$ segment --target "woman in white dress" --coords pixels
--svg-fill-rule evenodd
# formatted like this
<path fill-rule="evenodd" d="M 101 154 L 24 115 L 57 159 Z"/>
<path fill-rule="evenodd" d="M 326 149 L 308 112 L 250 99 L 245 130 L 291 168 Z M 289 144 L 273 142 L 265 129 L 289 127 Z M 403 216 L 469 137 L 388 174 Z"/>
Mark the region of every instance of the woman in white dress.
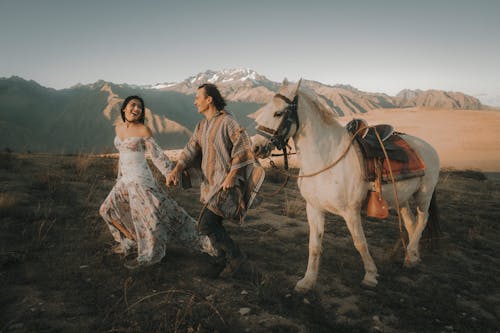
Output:
<path fill-rule="evenodd" d="M 165 177 L 173 167 L 172 163 L 157 144 L 153 138 L 151 130 L 144 124 L 145 112 L 144 101 L 138 96 L 129 96 L 124 101 L 121 108 L 121 114 L 123 122 L 116 126 L 116 135 L 114 143 L 119 152 L 119 170 L 117 182 L 103 203 L 100 208 L 100 214 L 106 222 L 113 237 L 118 244 L 113 248 L 113 252 L 126 255 L 136 248 L 137 252 L 137 257 L 125 263 L 125 267 L 132 269 L 157 263 L 164 257 L 166 244 L 170 240 L 177 240 L 189 247 L 214 255 L 214 251 L 207 237 L 200 237 L 196 231 L 196 221 L 158 186 L 147 163 L 144 152 L 148 151 L 154 164 Z"/>

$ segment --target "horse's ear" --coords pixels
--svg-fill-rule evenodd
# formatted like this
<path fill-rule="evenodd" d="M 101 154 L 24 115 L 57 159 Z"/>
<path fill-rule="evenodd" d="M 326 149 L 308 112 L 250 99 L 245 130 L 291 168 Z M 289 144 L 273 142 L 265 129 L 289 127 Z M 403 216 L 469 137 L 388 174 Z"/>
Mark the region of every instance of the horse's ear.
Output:
<path fill-rule="evenodd" d="M 301 77 L 298 83 L 296 88 L 295 95 L 298 93 L 302 80 L 302 79 Z"/>
<path fill-rule="evenodd" d="M 282 81 L 282 86 L 288 86 L 289 82 L 288 82 L 287 78 L 284 78 L 283 83 Z"/>

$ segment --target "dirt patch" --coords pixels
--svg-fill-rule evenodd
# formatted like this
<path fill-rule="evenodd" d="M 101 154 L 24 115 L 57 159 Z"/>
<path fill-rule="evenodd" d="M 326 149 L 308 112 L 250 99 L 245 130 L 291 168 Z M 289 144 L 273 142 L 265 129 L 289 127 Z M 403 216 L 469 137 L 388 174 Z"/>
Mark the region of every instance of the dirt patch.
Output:
<path fill-rule="evenodd" d="M 317 288 L 304 295 L 295 294 L 292 289 L 304 272 L 307 264 L 308 230 L 305 207 L 294 182 L 251 212 L 246 225 L 225 224 L 249 257 L 248 263 L 238 275 L 228 281 L 215 278 L 218 268 L 208 256 L 192 252 L 179 244 L 169 244 L 167 257 L 160 264 L 132 272 L 123 267 L 123 258 L 111 253 L 112 239 L 98 212 L 99 206 L 113 185 L 116 172 L 116 159 L 79 156 L 7 154 L 0 165 L 0 332 L 497 332 L 500 319 L 500 235 L 499 180 L 472 172 L 448 170 L 441 174 L 438 191 L 442 228 L 441 239 L 433 250 L 422 240 L 422 263 L 414 269 L 403 268 L 403 252 L 398 242 L 399 232 L 395 214 L 385 221 L 363 219 L 370 250 L 379 270 L 379 285 L 372 291 L 359 286 L 364 273 L 361 261 L 342 219 L 333 215 L 327 215 L 322 257 Z M 200 208 L 197 189 L 171 191 L 178 202 L 196 217 Z M 264 193 L 271 193 L 280 187 L 279 177 L 272 177 L 263 186 Z"/>

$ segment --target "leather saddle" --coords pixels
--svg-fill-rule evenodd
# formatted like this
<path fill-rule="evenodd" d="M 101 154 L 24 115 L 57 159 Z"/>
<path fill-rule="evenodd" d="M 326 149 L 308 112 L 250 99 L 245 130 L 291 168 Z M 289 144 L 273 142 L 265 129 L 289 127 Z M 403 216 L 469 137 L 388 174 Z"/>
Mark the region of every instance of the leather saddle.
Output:
<path fill-rule="evenodd" d="M 389 183 L 391 179 L 398 180 L 411 178 L 424 175 L 425 171 L 425 165 L 417 154 L 401 136 L 402 133 L 395 132 L 394 127 L 387 124 L 381 124 L 370 127 L 364 119 L 354 119 L 346 124 L 347 131 L 354 135 L 362 153 L 365 169 L 365 180 L 373 182 L 372 189 L 368 193 L 366 205 L 367 212 L 367 216 L 383 219 L 388 218 L 388 206 L 382 195 L 382 183 Z M 387 159 L 384 152 L 384 148 L 387 155 Z"/>
<path fill-rule="evenodd" d="M 381 181 L 385 183 L 390 181 L 389 164 L 395 180 L 398 180 L 421 176 L 425 173 L 425 165 L 418 155 L 401 136 L 402 133 L 396 132 L 393 126 L 386 124 L 381 124 L 370 127 L 364 119 L 354 119 L 346 124 L 346 128 L 352 135 L 356 135 L 356 139 L 362 153 L 365 166 L 365 173 L 367 181 L 373 181 L 377 178 L 376 171 L 381 163 Z M 384 152 L 376 134 L 377 132 L 387 153 L 389 161 L 386 160 Z"/>
<path fill-rule="evenodd" d="M 408 154 L 390 138 L 394 135 L 398 135 L 399 133 L 395 131 L 393 126 L 388 124 L 379 124 L 370 127 L 364 119 L 354 119 L 347 124 L 346 123 L 346 128 L 352 135 L 358 133 L 356 138 L 362 149 L 365 158 L 385 158 L 385 155 L 376 134 L 376 131 L 383 143 L 389 159 L 404 162 L 408 162 Z"/>

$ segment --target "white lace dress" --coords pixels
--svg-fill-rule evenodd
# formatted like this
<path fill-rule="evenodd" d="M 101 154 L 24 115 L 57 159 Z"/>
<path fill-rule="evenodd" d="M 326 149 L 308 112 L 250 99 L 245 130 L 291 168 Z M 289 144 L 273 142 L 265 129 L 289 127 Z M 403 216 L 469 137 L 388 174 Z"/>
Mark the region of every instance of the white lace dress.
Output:
<path fill-rule="evenodd" d="M 188 247 L 215 255 L 207 236 L 200 237 L 196 230 L 196 221 L 181 207 L 163 191 L 158 186 L 147 163 L 144 152 L 148 151 L 154 164 L 163 175 L 167 175 L 173 167 L 172 163 L 152 138 L 136 137 L 128 137 L 122 140 L 118 137 L 115 137 L 114 143 L 119 152 L 119 172 L 116 184 L 100 207 L 100 214 L 106 222 L 115 240 L 119 243 L 123 250 L 129 250 L 137 245 L 137 261 L 145 265 L 153 264 L 160 261 L 165 256 L 166 243 L 172 240 L 176 240 Z M 126 237 L 120 230 L 115 227 L 112 221 L 121 224 L 132 234 L 135 241 Z"/>

